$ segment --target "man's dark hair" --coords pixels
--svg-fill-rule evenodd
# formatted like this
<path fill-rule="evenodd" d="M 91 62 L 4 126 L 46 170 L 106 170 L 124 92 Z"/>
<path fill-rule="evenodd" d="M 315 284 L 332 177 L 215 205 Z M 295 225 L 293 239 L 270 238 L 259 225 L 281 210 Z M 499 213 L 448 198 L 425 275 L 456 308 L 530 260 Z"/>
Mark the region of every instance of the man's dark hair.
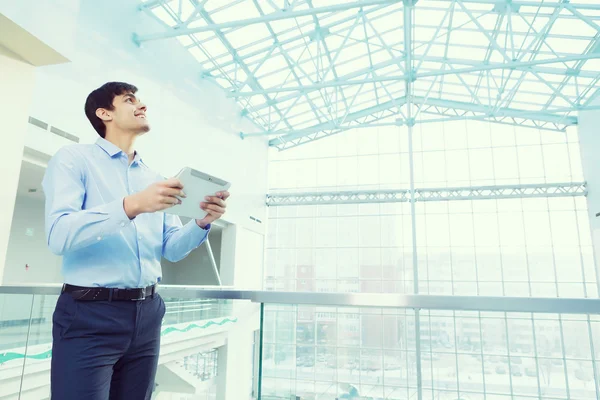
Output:
<path fill-rule="evenodd" d="M 138 90 L 136 86 L 127 83 L 119 82 L 108 82 L 90 93 L 87 98 L 85 104 L 85 113 L 94 128 L 101 137 L 104 138 L 106 134 L 106 126 L 102 120 L 96 116 L 96 110 L 99 108 L 103 108 L 109 110 L 113 110 L 113 101 L 115 97 L 128 93 L 135 94 Z"/>

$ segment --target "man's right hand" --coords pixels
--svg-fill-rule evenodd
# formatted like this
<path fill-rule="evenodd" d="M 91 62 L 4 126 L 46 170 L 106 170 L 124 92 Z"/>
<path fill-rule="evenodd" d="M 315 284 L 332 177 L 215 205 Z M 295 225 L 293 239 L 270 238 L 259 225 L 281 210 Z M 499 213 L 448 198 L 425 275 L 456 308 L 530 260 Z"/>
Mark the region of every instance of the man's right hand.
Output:
<path fill-rule="evenodd" d="M 154 183 L 149 186 L 144 190 L 124 198 L 124 211 L 131 220 L 140 214 L 145 213 L 150 213 L 167 209 L 182 202 L 176 197 L 186 197 L 183 191 L 183 185 L 177 178 L 172 178 L 167 180 Z"/>

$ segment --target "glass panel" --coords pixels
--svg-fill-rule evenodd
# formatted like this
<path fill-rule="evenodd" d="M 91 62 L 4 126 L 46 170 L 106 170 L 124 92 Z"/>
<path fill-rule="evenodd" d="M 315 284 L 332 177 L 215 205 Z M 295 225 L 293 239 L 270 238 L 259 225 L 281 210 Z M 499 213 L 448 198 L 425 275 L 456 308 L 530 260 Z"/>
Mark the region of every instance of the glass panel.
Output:
<path fill-rule="evenodd" d="M 250 395 L 253 389 L 251 380 L 254 356 L 252 344 L 254 332 L 249 330 L 248 335 L 230 336 L 230 332 L 242 324 L 258 327 L 259 315 L 259 305 L 245 301 L 171 298 L 165 294 L 166 312 L 161 331 L 161 350 L 154 391 L 153 399 L 172 399 L 172 393 L 194 393 L 194 400 L 215 400 L 220 379 L 225 379 L 225 370 L 219 371 L 219 365 L 238 362 L 248 366 L 248 386 L 237 390 Z M 12 399 L 35 400 L 50 399 L 50 365 L 52 349 L 52 319 L 58 295 L 22 295 L 0 294 L 0 396 Z M 233 369 L 232 379 L 236 379 L 237 370 Z M 226 352 L 227 346 L 237 353 Z M 248 346 L 241 345 L 248 340 Z M 245 372 L 238 377 L 246 377 Z"/>
<path fill-rule="evenodd" d="M 271 342 L 264 342 L 265 349 L 275 349 L 283 347 L 290 352 L 296 349 L 296 363 L 279 363 L 275 374 L 267 371 L 263 374 L 263 392 L 269 399 L 298 397 L 302 399 L 408 399 L 415 391 L 417 379 L 417 358 L 420 354 L 422 393 L 422 399 L 525 399 L 529 398 L 558 399 L 566 398 L 581 399 L 595 399 L 597 381 L 594 377 L 596 356 L 591 353 L 591 332 L 598 331 L 597 321 L 589 322 L 586 315 L 568 315 L 488 312 L 442 311 L 422 310 L 419 314 L 419 344 L 415 339 L 416 314 L 410 310 L 314 306 L 315 313 L 303 315 L 302 324 L 314 326 L 318 333 L 320 321 L 325 317 L 337 320 L 337 335 L 329 337 L 325 346 L 301 345 L 301 337 L 296 337 L 296 347 L 287 343 L 272 342 L 274 335 L 269 336 Z M 281 306 L 267 304 L 264 323 L 272 326 Z M 281 330 L 284 337 L 289 328 L 284 326 Z M 297 307 L 297 313 L 306 306 Z"/>
<path fill-rule="evenodd" d="M 336 399 L 359 398 L 406 398 L 407 393 L 416 386 L 415 373 L 416 357 L 414 335 L 414 313 L 372 309 L 359 309 L 339 307 L 314 307 L 315 313 L 302 312 L 307 306 L 296 308 L 297 318 L 287 318 L 297 326 L 296 332 L 304 334 L 296 336 L 296 364 L 278 364 L 276 375 L 271 371 L 264 371 L 262 381 L 263 398 L 283 398 L 275 396 L 299 396 L 303 398 Z M 277 321 L 278 334 L 264 335 L 264 348 L 270 352 L 279 345 L 268 342 L 290 330 L 282 321 Z M 279 305 L 265 305 L 264 326 L 274 326 L 276 317 L 281 313 Z M 314 331 L 307 327 L 311 325 L 316 333 L 317 346 L 307 346 L 305 333 Z M 283 385 L 282 376 L 292 378 L 296 382 Z M 269 354 L 266 363 L 273 363 Z"/>
<path fill-rule="evenodd" d="M 258 306 L 245 301 L 213 299 L 196 299 L 168 297 L 168 289 L 165 288 L 163 298 L 167 307 L 161 333 L 161 355 L 157 372 L 154 399 L 170 399 L 173 393 L 195 393 L 198 399 L 216 399 L 218 391 L 220 375 L 226 371 L 218 369 L 221 363 L 225 365 L 232 362 L 226 345 L 229 332 L 236 329 L 245 319 L 258 321 L 259 315 Z M 239 361 L 247 364 L 249 373 L 244 392 L 251 393 L 253 384 L 250 378 L 253 364 L 253 332 L 249 331 L 246 337 L 248 345 L 243 347 L 234 341 L 229 342 L 239 353 Z"/>
<path fill-rule="evenodd" d="M 42 371 L 46 371 L 46 375 L 49 379 L 49 350 L 48 346 L 50 322 L 44 319 L 39 313 L 39 307 L 35 307 L 36 298 L 32 295 L 0 294 L 0 394 L 9 398 L 20 398 L 23 372 L 26 368 L 28 358 L 32 357 L 42 364 Z M 27 385 L 23 389 L 24 398 L 31 399 L 43 399 L 49 397 L 49 381 L 43 377 L 39 390 L 34 386 Z M 27 342 L 29 336 L 32 340 L 31 347 Z M 38 312 L 32 315 L 33 308 L 37 308 Z"/>
<path fill-rule="evenodd" d="M 599 318 L 583 315 L 421 310 L 417 316 L 411 309 L 337 307 L 313 305 L 268 305 L 264 306 L 261 377 L 263 399 L 289 398 L 350 399 L 407 399 L 414 395 L 417 385 L 417 358 L 420 357 L 423 399 L 501 398 L 584 399 L 596 398 Z M 259 305 L 247 301 L 183 299 L 165 296 L 167 311 L 161 332 L 161 350 L 154 399 L 172 399 L 173 394 L 194 393 L 194 399 L 215 399 L 220 390 L 230 390 L 249 397 L 254 389 L 251 379 L 259 353 L 254 352 L 255 329 L 259 326 Z M 49 376 L 52 318 L 57 296 L 45 295 L 0 295 L 1 393 L 24 399 L 47 399 L 49 395 Z"/>

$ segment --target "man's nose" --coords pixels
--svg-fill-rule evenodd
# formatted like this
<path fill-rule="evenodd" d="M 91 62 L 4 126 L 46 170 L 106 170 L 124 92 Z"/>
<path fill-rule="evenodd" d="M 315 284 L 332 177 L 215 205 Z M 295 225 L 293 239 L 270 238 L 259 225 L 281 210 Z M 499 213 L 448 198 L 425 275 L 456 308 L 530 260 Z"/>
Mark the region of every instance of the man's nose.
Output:
<path fill-rule="evenodd" d="M 138 108 L 140 110 L 146 112 L 147 110 L 147 106 L 143 103 L 139 103 Z"/>

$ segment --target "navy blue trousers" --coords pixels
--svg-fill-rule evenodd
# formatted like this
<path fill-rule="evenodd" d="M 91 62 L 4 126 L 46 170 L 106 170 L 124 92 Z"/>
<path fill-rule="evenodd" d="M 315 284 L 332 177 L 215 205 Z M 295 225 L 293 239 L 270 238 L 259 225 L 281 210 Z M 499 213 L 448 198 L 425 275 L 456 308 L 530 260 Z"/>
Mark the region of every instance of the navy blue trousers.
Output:
<path fill-rule="evenodd" d="M 165 312 L 165 303 L 158 294 L 141 301 L 80 301 L 73 299 L 67 292 L 59 296 L 53 318 L 53 344 L 51 364 L 51 400 L 146 400 L 151 398 L 159 355 L 161 322 Z"/>

